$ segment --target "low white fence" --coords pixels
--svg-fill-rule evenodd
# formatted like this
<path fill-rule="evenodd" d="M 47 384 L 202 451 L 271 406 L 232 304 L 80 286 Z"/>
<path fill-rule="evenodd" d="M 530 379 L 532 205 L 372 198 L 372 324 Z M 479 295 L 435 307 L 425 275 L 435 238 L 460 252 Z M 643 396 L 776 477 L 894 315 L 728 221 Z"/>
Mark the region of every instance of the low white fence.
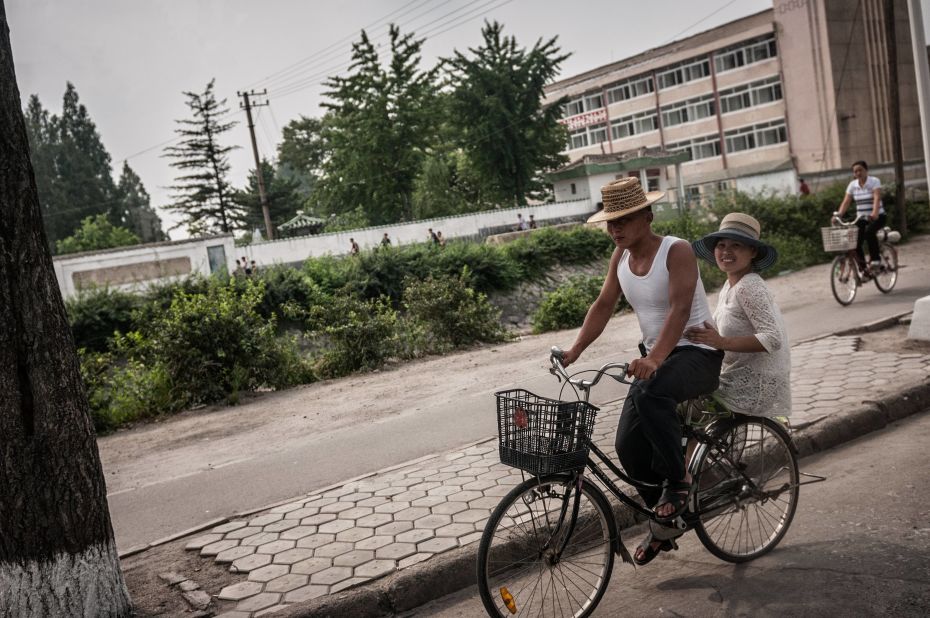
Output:
<path fill-rule="evenodd" d="M 533 206 L 486 211 L 414 222 L 254 243 L 248 246 L 236 248 L 235 258 L 245 257 L 259 266 L 299 262 L 311 257 L 349 254 L 353 238 L 363 249 L 379 246 L 384 233 L 388 233 L 393 246 L 429 241 L 429 229 L 441 232 L 445 239 L 477 237 L 514 228 L 517 224 L 517 214 L 521 214 L 526 221 L 532 214 L 538 223 L 557 222 L 570 218 L 580 218 L 595 212 L 595 207 L 590 199 L 551 203 Z"/>
<path fill-rule="evenodd" d="M 229 266 L 234 262 L 234 242 L 231 234 L 204 238 L 159 243 L 58 256 L 54 257 L 53 264 L 62 295 L 66 299 L 76 295 L 80 290 L 97 286 L 133 290 L 142 288 L 155 282 L 184 277 L 194 273 L 206 275 L 222 270 L 231 273 L 234 267 Z"/>

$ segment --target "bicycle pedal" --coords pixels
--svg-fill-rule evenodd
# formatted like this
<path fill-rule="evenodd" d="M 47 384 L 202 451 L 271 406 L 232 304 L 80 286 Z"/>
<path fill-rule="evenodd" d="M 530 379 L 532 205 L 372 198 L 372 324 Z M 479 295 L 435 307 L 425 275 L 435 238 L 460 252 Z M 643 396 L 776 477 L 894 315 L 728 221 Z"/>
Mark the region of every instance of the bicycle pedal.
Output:
<path fill-rule="evenodd" d="M 680 530 L 685 530 L 688 528 L 688 524 L 685 521 L 682 516 L 678 516 L 668 524 Z"/>

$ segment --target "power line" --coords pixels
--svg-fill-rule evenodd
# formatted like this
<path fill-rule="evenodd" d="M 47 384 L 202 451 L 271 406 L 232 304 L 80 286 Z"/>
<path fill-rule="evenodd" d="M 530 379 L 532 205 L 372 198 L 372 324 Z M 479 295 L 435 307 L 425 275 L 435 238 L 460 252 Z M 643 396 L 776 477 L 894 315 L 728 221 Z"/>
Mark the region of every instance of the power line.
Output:
<path fill-rule="evenodd" d="M 331 44 L 312 53 L 308 56 L 291 64 L 286 67 L 252 83 L 249 87 L 264 83 L 318 56 L 322 53 L 334 47 L 341 45 L 356 36 L 354 32 Z M 389 19 L 398 12 L 415 3 L 421 2 L 421 0 L 411 0 L 408 3 L 364 27 L 365 30 L 374 27 L 385 20 Z"/>
<path fill-rule="evenodd" d="M 489 0 L 463 15 L 458 15 L 439 24 L 432 29 L 421 33 L 421 37 L 437 36 L 456 28 L 474 19 L 512 2 L 513 0 Z M 322 84 L 327 79 L 318 79 L 324 75 L 328 78 L 331 71 L 351 66 L 354 60 L 350 60 L 337 67 L 333 67 L 327 70 L 284 87 L 274 93 L 279 98 L 290 95 L 316 85 Z M 456 10 L 434 20 L 430 24 L 434 23 L 453 13 L 459 12 Z M 447 29 L 442 27 L 451 24 Z M 487 8 L 490 5 L 496 5 Z"/>
<path fill-rule="evenodd" d="M 689 31 L 698 25 L 735 3 L 738 0 L 731 0 L 720 7 L 686 28 L 674 35 L 661 45 L 664 45 L 673 41 L 683 34 Z"/>

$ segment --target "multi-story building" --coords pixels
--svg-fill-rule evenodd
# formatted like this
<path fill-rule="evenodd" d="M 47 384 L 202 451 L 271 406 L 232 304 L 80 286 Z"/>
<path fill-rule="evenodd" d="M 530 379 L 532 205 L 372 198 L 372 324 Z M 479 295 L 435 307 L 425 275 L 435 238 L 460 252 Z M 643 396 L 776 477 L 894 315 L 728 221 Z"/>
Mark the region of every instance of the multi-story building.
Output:
<path fill-rule="evenodd" d="M 796 192 L 800 175 L 812 182 L 847 174 L 849 164 L 863 158 L 876 165 L 893 161 L 887 89 L 890 80 L 881 0 L 774 0 L 773 8 L 554 83 L 547 90 L 548 104 L 565 98 L 563 120 L 570 137 L 565 151 L 572 163 L 551 175 L 558 201 L 597 197 L 598 187 L 620 175 L 637 174 L 652 189 L 666 190 L 674 203 L 683 191 L 688 201 L 703 199 L 721 190 Z M 904 160 L 921 160 L 922 146 L 907 9 L 904 0 L 897 0 L 895 18 Z"/>

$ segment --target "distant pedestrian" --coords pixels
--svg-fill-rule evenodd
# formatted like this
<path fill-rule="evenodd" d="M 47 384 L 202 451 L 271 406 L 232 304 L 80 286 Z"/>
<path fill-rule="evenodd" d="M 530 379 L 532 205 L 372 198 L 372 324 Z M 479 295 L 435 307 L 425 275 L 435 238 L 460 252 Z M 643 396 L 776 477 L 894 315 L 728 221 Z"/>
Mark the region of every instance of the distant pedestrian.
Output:
<path fill-rule="evenodd" d="M 350 252 L 351 255 L 355 256 L 359 255 L 360 249 L 360 248 L 358 244 L 354 239 L 355 238 L 350 238 L 350 243 L 351 247 Z"/>
<path fill-rule="evenodd" d="M 436 235 L 438 244 L 440 247 L 444 247 L 446 243 L 445 239 L 442 235 L 441 231 L 437 230 Z"/>
<path fill-rule="evenodd" d="M 381 245 L 384 247 L 387 247 L 392 245 L 392 243 L 387 232 L 385 232 L 381 241 Z"/>
<path fill-rule="evenodd" d="M 258 268 L 255 260 L 250 261 L 250 267 L 252 275 L 257 275 Z"/>
<path fill-rule="evenodd" d="M 809 187 L 804 178 L 800 178 L 799 181 L 800 185 L 799 186 L 799 192 L 801 196 L 808 196 L 811 192 Z"/>
<path fill-rule="evenodd" d="M 247 277 L 252 275 L 252 270 L 246 257 L 243 257 L 242 260 L 245 276 L 248 276 Z"/>
<path fill-rule="evenodd" d="M 432 228 L 428 228 L 428 233 L 430 242 L 434 245 L 440 245 L 439 238 Z"/>
<path fill-rule="evenodd" d="M 535 219 L 533 214 L 529 214 L 529 221 L 528 223 L 529 229 L 537 229 L 537 223 Z"/>
<path fill-rule="evenodd" d="M 528 229 L 528 224 L 523 218 L 522 214 L 518 212 L 517 217 L 518 221 L 515 230 L 518 231 L 523 231 Z"/>
<path fill-rule="evenodd" d="M 236 267 L 234 273 L 235 276 L 240 277 L 245 275 L 245 270 L 243 265 L 240 260 L 241 259 L 236 259 Z"/>

